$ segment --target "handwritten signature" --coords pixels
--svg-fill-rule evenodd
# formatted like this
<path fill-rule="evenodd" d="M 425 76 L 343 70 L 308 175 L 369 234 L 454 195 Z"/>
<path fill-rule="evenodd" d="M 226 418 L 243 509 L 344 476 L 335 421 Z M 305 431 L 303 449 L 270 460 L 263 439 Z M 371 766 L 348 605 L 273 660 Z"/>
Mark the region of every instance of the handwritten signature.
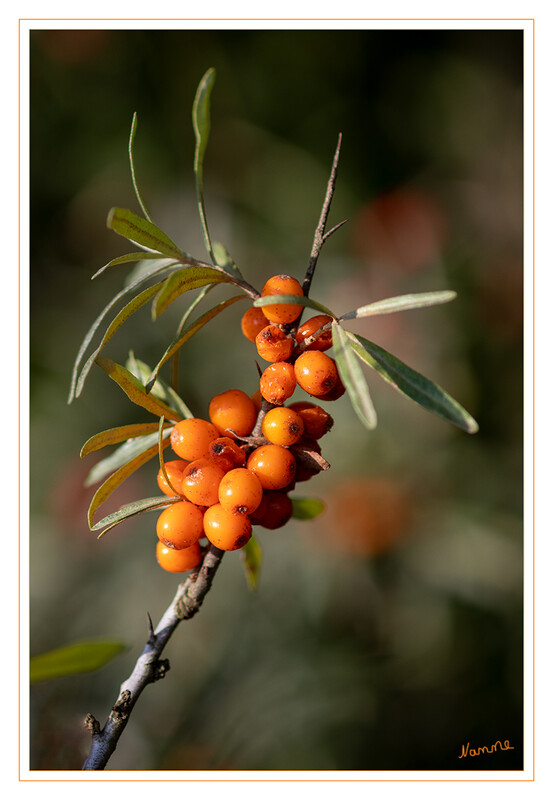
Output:
<path fill-rule="evenodd" d="M 510 745 L 509 739 L 502 742 L 498 740 L 492 746 L 481 746 L 477 748 L 470 748 L 470 742 L 468 742 L 461 747 L 461 754 L 457 758 L 472 757 L 481 755 L 494 753 L 498 751 L 511 750 L 516 749 Z"/>

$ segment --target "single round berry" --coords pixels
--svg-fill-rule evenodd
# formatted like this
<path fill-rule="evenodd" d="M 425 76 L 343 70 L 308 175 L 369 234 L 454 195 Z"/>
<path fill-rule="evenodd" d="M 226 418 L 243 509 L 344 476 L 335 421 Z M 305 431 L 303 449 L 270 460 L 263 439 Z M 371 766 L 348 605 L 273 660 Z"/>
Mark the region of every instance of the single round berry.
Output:
<path fill-rule="evenodd" d="M 294 365 L 295 375 L 297 382 L 307 393 L 317 397 L 321 396 L 329 392 L 336 384 L 338 377 L 337 369 L 334 360 L 324 353 L 316 350 L 312 351 L 308 350 L 301 354 L 297 359 Z"/>
<path fill-rule="evenodd" d="M 309 319 L 299 327 L 296 336 L 297 345 L 301 345 L 322 327 L 327 324 L 332 322 L 332 317 L 325 315 L 318 315 Z M 329 328 L 314 339 L 311 343 L 306 346 L 306 349 L 324 351 L 328 349 L 332 346 L 332 330 Z"/>
<path fill-rule="evenodd" d="M 202 559 L 202 550 L 197 542 L 188 547 L 177 550 L 165 545 L 159 540 L 156 547 L 156 555 L 159 565 L 166 571 L 174 573 L 179 573 L 187 571 L 194 568 L 199 565 Z"/>
<path fill-rule="evenodd" d="M 266 325 L 257 336 L 255 341 L 258 354 L 263 359 L 270 362 L 275 362 L 286 361 L 292 353 L 294 346 L 293 340 L 285 334 L 283 330 L 274 325 Z"/>
<path fill-rule="evenodd" d="M 248 515 L 228 511 L 220 504 L 215 504 L 206 510 L 204 517 L 204 532 L 211 543 L 222 550 L 237 550 L 244 546 L 251 539 L 252 527 Z"/>
<path fill-rule="evenodd" d="M 303 296 L 303 290 L 301 284 L 295 279 L 285 274 L 281 274 L 272 277 L 266 283 L 262 291 L 262 297 L 276 295 L 288 295 Z M 298 304 L 280 304 L 276 303 L 266 305 L 262 307 L 263 314 L 271 322 L 283 324 L 287 324 L 292 322 L 298 318 L 302 311 L 302 306 Z"/>
<path fill-rule="evenodd" d="M 206 456 L 208 452 L 210 443 L 220 436 L 218 429 L 207 420 L 196 418 L 182 420 L 176 424 L 171 433 L 171 446 L 175 453 L 183 459 L 189 462 Z"/>
<path fill-rule="evenodd" d="M 302 417 L 293 409 L 281 406 L 269 410 L 264 416 L 262 424 L 262 433 L 269 442 L 276 445 L 289 446 L 298 442 L 304 432 L 304 423 Z"/>
<path fill-rule="evenodd" d="M 320 399 L 327 401 L 333 401 L 338 399 L 344 395 L 346 390 L 338 372 L 336 383 L 332 389 L 328 392 L 320 396 Z"/>
<path fill-rule="evenodd" d="M 248 515 L 253 513 L 258 508 L 263 495 L 263 488 L 257 476 L 250 470 L 243 468 L 237 468 L 226 473 L 219 486 L 219 501 L 222 507 L 229 511 Z"/>
<path fill-rule="evenodd" d="M 157 476 L 157 480 L 158 486 L 163 493 L 169 496 L 175 496 L 181 493 L 182 474 L 189 462 L 180 459 L 169 461 L 164 463 L 166 473 L 170 483 L 169 485 L 160 467 Z"/>
<path fill-rule="evenodd" d="M 293 365 L 287 362 L 277 362 L 267 367 L 263 372 L 260 378 L 260 390 L 262 397 L 270 403 L 276 405 L 281 405 L 292 396 L 296 387 L 296 379 Z"/>
<path fill-rule="evenodd" d="M 257 410 L 251 397 L 241 390 L 235 389 L 230 389 L 212 398 L 209 405 L 209 418 L 218 431 L 218 437 L 228 431 L 233 431 L 238 436 L 248 436 L 254 427 L 257 417 Z"/>
<path fill-rule="evenodd" d="M 182 492 L 188 501 L 197 505 L 206 507 L 218 502 L 218 493 L 219 485 L 225 473 L 226 472 L 210 458 L 202 458 L 194 461 L 189 464 L 183 472 L 183 476 L 181 484 Z"/>
<path fill-rule="evenodd" d="M 245 464 L 246 458 L 245 452 L 236 444 L 236 442 L 228 437 L 220 437 L 211 443 L 209 451 L 209 458 L 221 468 L 225 472 L 238 467 L 242 467 Z"/>
<path fill-rule="evenodd" d="M 158 538 L 163 544 L 178 550 L 194 544 L 203 534 L 203 511 L 192 503 L 185 500 L 173 504 L 164 510 L 157 519 L 156 530 Z"/>
<path fill-rule="evenodd" d="M 306 435 L 315 439 L 319 439 L 328 432 L 332 428 L 334 421 L 331 415 L 318 405 L 305 401 L 301 401 L 290 404 L 289 408 L 297 412 L 304 422 L 305 430 Z"/>
<path fill-rule="evenodd" d="M 274 530 L 284 526 L 292 516 L 293 508 L 292 502 L 288 495 L 284 493 L 275 491 L 265 491 L 264 496 L 266 503 L 264 512 L 258 524 L 267 529 Z"/>
<path fill-rule="evenodd" d="M 255 342 L 256 336 L 267 324 L 267 319 L 261 308 L 253 306 L 243 314 L 241 321 L 241 329 L 244 336 L 250 341 Z"/>
<path fill-rule="evenodd" d="M 247 462 L 247 469 L 255 473 L 264 489 L 273 490 L 282 489 L 293 481 L 296 468 L 296 462 L 291 452 L 280 445 L 269 444 L 260 446 L 252 452 Z"/>

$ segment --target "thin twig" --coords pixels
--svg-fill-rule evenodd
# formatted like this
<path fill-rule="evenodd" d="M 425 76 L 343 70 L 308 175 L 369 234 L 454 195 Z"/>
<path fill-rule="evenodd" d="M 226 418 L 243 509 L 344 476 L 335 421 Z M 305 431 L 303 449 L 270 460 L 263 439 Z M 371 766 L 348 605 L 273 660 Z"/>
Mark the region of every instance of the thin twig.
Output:
<path fill-rule="evenodd" d="M 164 677 L 169 667 L 168 660 L 160 660 L 160 656 L 165 646 L 181 621 L 192 617 L 199 609 L 211 585 L 224 553 L 225 552 L 210 544 L 200 567 L 191 572 L 187 580 L 180 584 L 176 594 L 154 631 L 149 620 L 149 638 L 128 679 L 121 685 L 119 695 L 102 730 L 92 714 L 87 715 L 85 724 L 92 734 L 92 742 L 90 752 L 82 768 L 84 770 L 103 770 L 115 750 L 119 739 L 126 726 L 135 703 L 146 686 Z"/>
<path fill-rule="evenodd" d="M 344 223 L 340 223 L 331 230 L 327 236 L 325 236 L 325 228 L 336 183 L 338 163 L 339 159 L 342 136 L 340 132 L 334 157 L 325 197 L 318 224 L 315 233 L 312 249 L 308 266 L 302 287 L 305 296 L 308 296 L 311 284 L 318 259 L 324 243 L 328 236 Z"/>

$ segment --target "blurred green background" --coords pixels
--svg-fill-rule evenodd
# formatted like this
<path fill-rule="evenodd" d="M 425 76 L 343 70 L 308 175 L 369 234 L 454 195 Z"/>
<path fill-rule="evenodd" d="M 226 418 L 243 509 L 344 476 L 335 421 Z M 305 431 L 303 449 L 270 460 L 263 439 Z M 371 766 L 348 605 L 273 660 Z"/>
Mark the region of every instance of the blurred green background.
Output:
<path fill-rule="evenodd" d="M 191 106 L 198 80 L 210 65 L 218 71 L 212 99 L 212 132 L 205 164 L 206 205 L 212 236 L 226 244 L 248 280 L 259 288 L 276 271 L 303 277 L 339 131 L 343 133 L 342 157 L 329 224 L 349 218 L 321 255 L 311 295 L 339 312 L 395 294 L 451 288 L 460 294 L 452 305 L 357 322 L 350 325 L 444 387 L 480 421 L 480 433 L 468 436 L 401 397 L 374 375 L 370 380 L 380 426 L 371 434 L 362 428 L 345 396 L 330 407 L 336 427 L 321 443 L 332 468 L 295 492 L 324 498 L 328 510 L 317 520 L 259 533 L 264 559 L 259 590 L 249 592 L 238 553 L 228 554 L 199 615 L 179 628 L 166 652 L 173 666 L 166 679 L 145 690 L 108 768 L 125 770 L 384 770 L 522 769 L 522 31 L 34 30 L 31 37 L 31 654 L 82 639 L 109 638 L 126 642 L 128 650 L 99 672 L 36 684 L 31 689 L 31 769 L 80 769 L 90 741 L 82 720 L 90 711 L 103 723 L 147 636 L 147 612 L 157 621 L 179 582 L 155 564 L 155 516 L 143 515 L 98 540 L 87 530 L 86 511 L 92 492 L 81 485 L 95 458 L 78 459 L 86 438 L 105 428 L 150 420 L 99 370 L 92 372 L 81 399 L 66 406 L 72 364 L 83 336 L 97 314 L 122 286 L 129 267 L 119 266 L 92 283 L 89 278 L 101 265 L 130 248 L 104 225 L 113 204 L 137 210 L 126 154 L 132 113 L 138 113 L 135 159 L 141 191 L 155 220 L 184 250 L 205 259 L 193 188 Z M 241 336 L 238 322 L 247 304 L 236 304 L 181 351 L 181 394 L 196 415 L 205 417 L 210 396 L 227 388 L 256 389 L 255 347 Z M 105 354 L 123 363 L 131 347 L 138 358 L 154 364 L 174 332 L 183 304 L 153 324 L 146 309 L 118 332 Z M 122 486 L 107 509 L 157 492 L 153 461 Z M 461 746 L 491 744 L 509 738 L 513 751 L 460 760 Z M 217 287 L 209 306 L 230 292 Z"/>

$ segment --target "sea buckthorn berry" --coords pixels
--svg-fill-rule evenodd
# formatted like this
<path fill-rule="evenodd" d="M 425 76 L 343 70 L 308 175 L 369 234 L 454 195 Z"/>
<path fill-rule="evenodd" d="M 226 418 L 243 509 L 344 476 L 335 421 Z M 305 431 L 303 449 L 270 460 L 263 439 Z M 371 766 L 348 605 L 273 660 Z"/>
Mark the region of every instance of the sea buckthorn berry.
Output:
<path fill-rule="evenodd" d="M 281 405 L 294 393 L 296 386 L 296 380 L 294 368 L 289 362 L 278 362 L 272 364 L 264 370 L 260 378 L 260 391 L 263 398 L 272 404 Z"/>
<path fill-rule="evenodd" d="M 157 519 L 156 530 L 158 539 L 167 546 L 178 550 L 194 544 L 203 535 L 203 511 L 192 503 L 185 500 L 173 504 L 164 510 Z"/>
<path fill-rule="evenodd" d="M 163 493 L 169 496 L 174 496 L 181 493 L 182 474 L 189 462 L 180 459 L 165 462 L 164 466 L 171 485 L 168 484 L 160 467 L 157 476 L 157 480 L 158 486 Z"/>
<path fill-rule="evenodd" d="M 253 513 L 258 508 L 263 495 L 263 488 L 257 476 L 250 470 L 243 468 L 237 468 L 226 473 L 219 486 L 219 501 L 222 507 L 229 511 L 248 515 Z"/>
<path fill-rule="evenodd" d="M 323 395 L 321 395 L 321 399 L 328 401 L 333 401 L 338 399 L 343 396 L 346 390 L 338 372 L 336 383 L 332 389 L 328 392 Z"/>
<path fill-rule="evenodd" d="M 220 437 L 211 443 L 209 451 L 209 458 L 226 472 L 232 469 L 243 466 L 246 460 L 246 456 L 244 452 L 236 443 L 236 442 L 228 437 Z"/>
<path fill-rule="evenodd" d="M 191 462 L 184 470 L 181 484 L 182 492 L 188 501 L 197 505 L 206 507 L 218 502 L 218 493 L 219 485 L 225 473 L 226 472 L 210 458 L 202 458 Z"/>
<path fill-rule="evenodd" d="M 252 527 L 249 517 L 246 515 L 229 511 L 220 504 L 215 504 L 206 510 L 204 517 L 204 532 L 210 542 L 221 550 L 237 550 L 247 544 L 252 535 Z"/>
<path fill-rule="evenodd" d="M 288 295 L 303 296 L 303 290 L 301 284 L 295 279 L 285 274 L 281 274 L 272 277 L 266 283 L 262 291 L 262 297 L 276 295 Z M 270 304 L 262 307 L 263 313 L 268 320 L 275 323 L 285 324 L 290 323 L 297 319 L 301 313 L 303 306 L 296 304 Z"/>
<path fill-rule="evenodd" d="M 266 325 L 257 336 L 255 341 L 258 354 L 262 358 L 267 361 L 272 362 L 286 361 L 292 353 L 294 346 L 292 338 L 287 336 L 280 328 L 274 325 Z"/>
<path fill-rule="evenodd" d="M 301 354 L 297 359 L 294 365 L 295 375 L 297 382 L 307 393 L 317 397 L 323 396 L 331 390 L 335 385 L 338 378 L 337 369 L 334 360 L 322 352 L 308 350 Z"/>
<path fill-rule="evenodd" d="M 305 429 L 305 433 L 309 436 L 315 439 L 319 439 L 328 432 L 332 428 L 334 421 L 331 415 L 319 406 L 309 402 L 300 401 L 291 404 L 289 408 L 297 412 L 304 422 Z"/>
<path fill-rule="evenodd" d="M 266 491 L 264 494 L 266 505 L 263 515 L 258 524 L 267 529 L 274 530 L 284 526 L 292 516 L 293 508 L 292 502 L 288 495 L 282 492 L 272 491 Z"/>
<path fill-rule="evenodd" d="M 255 406 L 258 413 L 261 409 L 263 399 L 260 391 L 256 390 L 251 396 L 252 400 L 253 401 Z"/>
<path fill-rule="evenodd" d="M 210 422 L 206 420 L 197 418 L 182 420 L 176 424 L 171 433 L 171 446 L 175 453 L 183 459 L 190 462 L 206 456 L 208 452 L 210 443 L 220 436 L 218 429 Z"/>
<path fill-rule="evenodd" d="M 177 550 L 165 545 L 159 540 L 156 547 L 156 555 L 159 565 L 165 570 L 169 572 L 178 573 L 184 572 L 194 568 L 199 565 L 202 559 L 202 550 L 197 542 L 188 547 Z"/>
<path fill-rule="evenodd" d="M 255 342 L 256 336 L 267 324 L 267 319 L 261 308 L 253 306 L 243 314 L 241 321 L 241 329 L 244 336 L 250 341 Z"/>
<path fill-rule="evenodd" d="M 325 315 L 318 315 L 309 319 L 299 327 L 296 336 L 296 342 L 300 345 L 325 325 L 332 322 L 332 317 Z M 318 336 L 314 341 L 307 345 L 306 349 L 324 351 L 328 349 L 332 346 L 332 332 L 330 328 Z"/>
<path fill-rule="evenodd" d="M 281 406 L 270 410 L 264 416 L 262 424 L 262 433 L 269 442 L 276 445 L 289 446 L 297 443 L 303 434 L 304 430 L 304 422 L 301 416 L 293 409 Z"/>
<path fill-rule="evenodd" d="M 296 460 L 290 451 L 279 445 L 269 444 L 262 445 L 252 452 L 247 461 L 247 469 L 253 472 L 259 479 L 263 488 L 270 490 L 279 490 L 290 484 L 294 478 L 296 467 Z"/>
<path fill-rule="evenodd" d="M 209 418 L 219 432 L 218 436 L 230 430 L 234 431 L 239 436 L 246 436 L 250 434 L 255 424 L 257 417 L 257 410 L 251 397 L 241 390 L 231 389 L 213 397 L 209 405 Z"/>

